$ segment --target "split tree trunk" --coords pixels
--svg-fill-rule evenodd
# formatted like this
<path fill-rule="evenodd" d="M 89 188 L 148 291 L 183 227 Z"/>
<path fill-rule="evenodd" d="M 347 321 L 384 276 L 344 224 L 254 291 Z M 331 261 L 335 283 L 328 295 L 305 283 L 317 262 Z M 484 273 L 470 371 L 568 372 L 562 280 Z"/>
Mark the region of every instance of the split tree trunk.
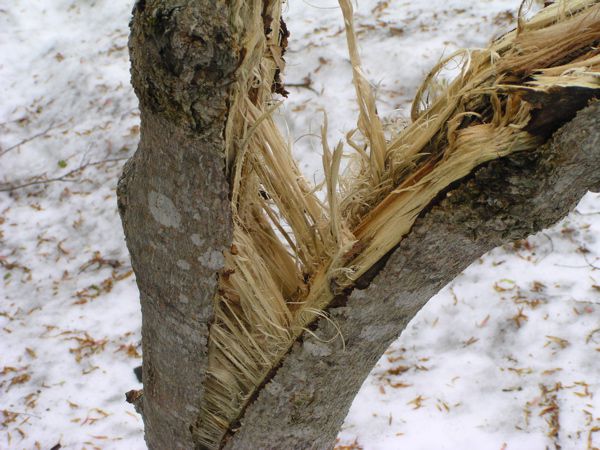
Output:
<path fill-rule="evenodd" d="M 403 239 L 382 270 L 365 290 L 355 290 L 344 304 L 328 311 L 345 338 L 346 349 L 342 350 L 340 340 L 323 342 L 306 333 L 295 346 L 273 378 L 245 413 L 241 428 L 226 445 L 226 449 L 331 449 L 354 398 L 371 369 L 425 303 L 476 259 L 496 246 L 526 237 L 556 222 L 567 214 L 587 191 L 600 189 L 600 101 L 580 113 L 574 120 L 557 132 L 552 140 L 533 154 L 521 154 L 488 163 L 454 189 L 416 221 L 409 235 Z M 327 339 L 337 332 L 329 321 L 321 319 L 313 333 Z"/>
<path fill-rule="evenodd" d="M 118 187 L 119 208 L 139 288 L 142 307 L 142 330 L 144 393 L 134 401 L 143 414 L 147 445 L 154 450 L 198 448 L 192 428 L 197 422 L 207 364 L 207 340 L 217 273 L 223 263 L 221 251 L 231 244 L 232 229 L 227 182 L 224 172 L 224 128 L 227 117 L 231 83 L 240 58 L 238 44 L 229 26 L 229 3 L 216 0 L 139 0 L 134 10 L 131 40 L 132 80 L 141 108 L 141 140 L 137 152 L 127 164 Z M 600 187 L 600 103 L 595 103 L 559 132 L 551 142 L 533 154 L 522 154 L 489 163 L 454 189 L 422 215 L 366 291 L 354 291 L 349 298 L 329 311 L 346 338 L 345 352 L 338 342 L 324 343 L 304 335 L 276 373 L 245 412 L 239 430 L 225 443 L 229 449 L 330 449 L 352 401 L 372 366 L 428 299 L 483 253 L 505 242 L 524 237 L 561 219 L 587 190 Z M 316 335 L 332 335 L 327 320 L 316 323 Z"/>

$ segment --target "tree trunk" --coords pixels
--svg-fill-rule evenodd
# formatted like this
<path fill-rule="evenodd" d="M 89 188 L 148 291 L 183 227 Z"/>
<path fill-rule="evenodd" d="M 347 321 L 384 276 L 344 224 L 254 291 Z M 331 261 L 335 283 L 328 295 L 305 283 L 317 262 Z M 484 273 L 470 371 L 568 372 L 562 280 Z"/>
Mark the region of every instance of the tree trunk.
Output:
<path fill-rule="evenodd" d="M 231 246 L 232 230 L 227 184 L 224 172 L 223 132 L 228 110 L 229 86 L 239 58 L 229 31 L 227 4 L 216 8 L 213 0 L 140 0 L 134 8 L 130 43 L 132 82 L 139 100 L 141 115 L 141 139 L 137 152 L 127 164 L 118 187 L 119 208 L 140 294 L 142 313 L 142 334 L 144 395 L 137 401 L 143 412 L 147 445 L 154 449 L 194 448 L 189 426 L 196 421 L 206 373 L 208 324 L 212 316 L 212 302 L 217 283 L 215 273 L 222 265 L 222 250 Z"/>
<path fill-rule="evenodd" d="M 130 396 L 144 417 L 146 442 L 151 449 L 198 448 L 192 429 L 197 422 L 206 373 L 208 328 L 212 315 L 212 303 L 217 287 L 216 273 L 222 266 L 222 250 L 231 246 L 232 230 L 228 183 L 224 171 L 224 136 L 233 77 L 240 59 L 238 37 L 231 32 L 229 3 L 215 0 L 141 0 L 135 5 L 130 44 L 133 83 L 141 108 L 141 140 L 137 152 L 127 164 L 118 187 L 119 208 L 139 288 L 142 308 L 143 394 Z M 225 446 L 231 449 L 330 449 L 352 401 L 373 365 L 426 301 L 484 252 L 505 242 L 524 237 L 561 219 L 586 191 L 600 186 L 600 103 L 595 103 L 562 129 L 551 142 L 534 153 L 520 154 L 486 164 L 425 211 L 366 290 L 355 290 L 347 299 L 328 310 L 347 341 L 343 351 L 339 340 L 324 344 L 305 333 L 244 413 L 236 433 L 232 432 Z M 321 320 L 314 326 L 316 335 L 332 336 L 331 322 Z"/>

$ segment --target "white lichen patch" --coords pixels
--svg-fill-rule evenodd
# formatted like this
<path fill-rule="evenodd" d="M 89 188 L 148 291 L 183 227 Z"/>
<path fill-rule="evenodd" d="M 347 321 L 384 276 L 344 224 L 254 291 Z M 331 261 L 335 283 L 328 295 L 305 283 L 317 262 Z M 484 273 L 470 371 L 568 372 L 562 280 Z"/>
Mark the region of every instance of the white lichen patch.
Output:
<path fill-rule="evenodd" d="M 207 251 L 198 258 L 198 260 L 203 266 L 212 270 L 217 270 L 224 266 L 224 258 L 222 253 L 218 251 L 214 250 Z"/>
<path fill-rule="evenodd" d="M 200 247 L 203 245 L 204 245 L 205 239 L 201 238 L 199 234 L 192 234 L 190 237 L 191 240 L 194 245 Z"/>
<path fill-rule="evenodd" d="M 322 357 L 331 356 L 332 352 L 331 348 L 327 345 L 325 343 L 317 342 L 306 341 L 303 345 L 304 350 L 310 354 L 316 356 Z"/>
<path fill-rule="evenodd" d="M 177 266 L 183 270 L 189 270 L 191 266 L 190 265 L 187 261 L 183 260 L 178 260 L 176 264 L 177 264 Z"/>
<path fill-rule="evenodd" d="M 148 195 L 148 202 L 151 213 L 155 220 L 164 226 L 175 228 L 179 228 L 181 223 L 181 217 L 174 204 L 170 199 L 163 194 L 151 190 Z"/>

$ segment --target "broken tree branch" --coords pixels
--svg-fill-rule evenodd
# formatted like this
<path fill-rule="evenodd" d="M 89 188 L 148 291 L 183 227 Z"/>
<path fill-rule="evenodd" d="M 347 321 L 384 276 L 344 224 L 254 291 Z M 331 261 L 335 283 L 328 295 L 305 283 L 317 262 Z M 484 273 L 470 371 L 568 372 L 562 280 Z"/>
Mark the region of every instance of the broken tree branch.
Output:
<path fill-rule="evenodd" d="M 600 189 L 600 102 L 595 102 L 555 134 L 551 141 L 532 153 L 523 153 L 487 163 L 449 192 L 417 220 L 410 233 L 393 253 L 384 268 L 366 290 L 355 290 L 346 301 L 328 311 L 344 336 L 346 347 L 343 351 L 341 341 L 323 342 L 305 332 L 269 383 L 264 386 L 241 420 L 240 427 L 224 447 L 230 449 L 250 447 L 263 449 L 290 448 L 330 449 L 356 394 L 371 369 L 386 349 L 427 301 L 478 257 L 497 246 L 513 240 L 523 238 L 556 222 L 567 214 L 586 191 Z M 313 332 L 316 336 L 332 336 L 335 332 L 329 320 L 320 319 Z"/>

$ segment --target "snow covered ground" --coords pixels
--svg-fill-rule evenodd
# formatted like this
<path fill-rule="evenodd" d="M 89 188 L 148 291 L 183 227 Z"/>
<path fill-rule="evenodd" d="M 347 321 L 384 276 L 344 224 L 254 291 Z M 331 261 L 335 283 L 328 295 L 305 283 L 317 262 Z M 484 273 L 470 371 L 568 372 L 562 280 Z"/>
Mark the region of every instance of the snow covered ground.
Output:
<path fill-rule="evenodd" d="M 0 409 L 0 449 L 65 448 L 144 449 L 141 418 L 124 401 L 124 391 L 141 387 L 131 369 L 140 364 L 138 296 L 116 209 L 115 186 L 122 164 L 135 148 L 139 133 L 136 99 L 130 87 L 126 43 L 132 1 L 84 0 L 18 0 L 0 6 Z M 339 449 L 580 449 L 600 447 L 600 403 L 598 397 L 600 361 L 600 196 L 589 193 L 573 213 L 550 230 L 485 255 L 429 302 L 373 370 L 356 399 L 339 436 Z M 365 73 L 377 88 L 380 112 L 393 123 L 401 123 L 421 77 L 443 56 L 462 46 L 484 46 L 491 37 L 512 26 L 518 0 L 430 0 L 426 2 L 359 0 L 356 19 Z M 323 108 L 329 115 L 331 141 L 339 140 L 357 117 L 341 16 L 334 0 L 290 0 L 287 13 L 291 33 L 287 80 L 291 94 L 280 115 L 296 141 L 296 152 L 305 173 L 319 181 L 320 145 L 313 135 L 320 129 Z"/>

